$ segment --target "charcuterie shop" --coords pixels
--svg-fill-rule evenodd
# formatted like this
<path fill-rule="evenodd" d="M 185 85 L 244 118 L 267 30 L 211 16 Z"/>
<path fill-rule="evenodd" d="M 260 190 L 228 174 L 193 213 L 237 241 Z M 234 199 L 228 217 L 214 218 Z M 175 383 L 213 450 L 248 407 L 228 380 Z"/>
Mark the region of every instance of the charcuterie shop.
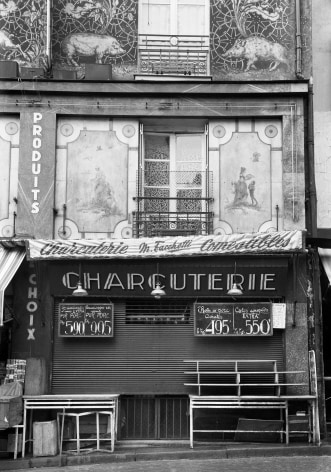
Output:
<path fill-rule="evenodd" d="M 298 370 L 298 352 L 302 359 L 300 385 L 307 381 L 306 357 L 308 350 L 308 335 L 306 321 L 306 297 L 302 290 L 302 282 L 306 276 L 304 233 L 292 232 L 247 235 L 163 238 L 133 240 L 97 241 L 89 240 L 52 242 L 45 240 L 29 240 L 26 249 L 27 262 L 23 262 L 15 277 L 22 288 L 29 282 L 31 286 L 26 289 L 27 329 L 32 337 L 38 329 L 44 331 L 44 343 L 39 354 L 47 360 L 47 392 L 59 396 L 84 393 L 94 395 L 119 395 L 117 426 L 118 439 L 165 440 L 188 439 L 190 434 L 189 415 L 189 396 L 202 390 L 212 393 L 214 383 L 218 381 L 213 374 L 207 375 L 208 382 L 194 380 L 186 363 L 200 361 L 213 363 L 217 359 L 228 363 L 222 369 L 230 369 L 230 362 L 244 360 L 257 364 L 248 368 L 249 393 L 256 396 L 260 388 L 254 377 L 265 363 L 277 363 L 278 371 Z M 201 410 L 198 420 L 213 430 L 220 416 L 214 412 L 206 414 Z M 16 333 L 16 342 L 23 342 L 24 320 Z M 230 424 L 237 421 L 236 412 L 226 411 Z M 274 418 L 274 412 L 262 411 L 262 419 Z M 235 427 L 232 434 L 222 434 L 223 439 L 234 439 Z M 53 314 L 51 322 L 47 321 L 49 309 Z M 222 389 L 230 389 L 229 380 Z"/>

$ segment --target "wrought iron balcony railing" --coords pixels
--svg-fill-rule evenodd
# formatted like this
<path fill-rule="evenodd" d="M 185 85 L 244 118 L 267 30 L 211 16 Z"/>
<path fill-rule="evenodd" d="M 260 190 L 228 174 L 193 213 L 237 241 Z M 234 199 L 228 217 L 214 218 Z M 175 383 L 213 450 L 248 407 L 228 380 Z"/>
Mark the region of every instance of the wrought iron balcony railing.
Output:
<path fill-rule="evenodd" d="M 179 35 L 175 36 L 165 35 L 139 35 L 139 73 L 150 75 L 174 75 L 197 76 L 207 76 L 209 67 L 209 36 L 187 36 Z"/>
<path fill-rule="evenodd" d="M 180 235 L 184 236 L 193 235 L 207 235 L 213 233 L 213 212 L 209 211 L 180 211 L 167 212 L 161 211 L 135 211 L 133 214 L 133 236 L 136 238 L 147 237 Z M 210 201 L 213 199 L 195 199 L 198 200 Z M 149 201 L 154 199 L 145 199 Z M 167 199 L 170 200 L 178 200 L 176 199 Z M 135 199 L 139 200 L 139 196 Z"/>

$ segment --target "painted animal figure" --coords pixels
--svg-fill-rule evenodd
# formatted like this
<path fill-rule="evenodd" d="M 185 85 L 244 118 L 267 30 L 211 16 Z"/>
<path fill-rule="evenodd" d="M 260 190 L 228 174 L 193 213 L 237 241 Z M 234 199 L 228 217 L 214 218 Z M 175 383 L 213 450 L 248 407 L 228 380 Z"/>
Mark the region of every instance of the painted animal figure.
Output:
<path fill-rule="evenodd" d="M 65 38 L 62 43 L 62 49 L 67 58 L 68 64 L 78 67 L 79 66 L 78 62 L 73 58 L 76 56 L 96 56 L 96 63 L 102 63 L 102 60 L 105 55 L 109 55 L 114 56 L 124 54 L 125 50 L 121 46 L 117 39 L 111 36 L 88 33 L 74 33 Z"/>
<path fill-rule="evenodd" d="M 6 32 L 2 30 L 0 30 L 0 51 L 1 49 L 5 51 L 4 56 L 8 59 L 9 59 L 18 51 L 23 57 L 25 56 L 19 44 L 14 44 L 11 39 L 11 36 Z"/>
<path fill-rule="evenodd" d="M 252 36 L 244 39 L 237 39 L 234 45 L 224 53 L 223 57 L 229 58 L 233 57 L 234 58 L 243 59 L 247 60 L 245 71 L 251 70 L 251 68 L 256 68 L 256 62 L 261 61 L 266 62 L 270 62 L 269 71 L 274 71 L 281 63 L 288 67 L 287 50 L 283 45 L 269 41 L 262 37 Z"/>

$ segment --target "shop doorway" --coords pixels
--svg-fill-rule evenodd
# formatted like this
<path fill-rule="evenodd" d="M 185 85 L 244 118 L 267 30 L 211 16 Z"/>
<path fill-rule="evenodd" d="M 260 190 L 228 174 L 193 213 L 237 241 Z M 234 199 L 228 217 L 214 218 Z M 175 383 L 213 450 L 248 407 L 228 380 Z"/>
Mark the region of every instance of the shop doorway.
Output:
<path fill-rule="evenodd" d="M 120 400 L 120 409 L 118 431 L 120 441 L 121 440 L 181 440 L 189 438 L 189 403 L 187 397 L 175 396 L 122 396 Z"/>

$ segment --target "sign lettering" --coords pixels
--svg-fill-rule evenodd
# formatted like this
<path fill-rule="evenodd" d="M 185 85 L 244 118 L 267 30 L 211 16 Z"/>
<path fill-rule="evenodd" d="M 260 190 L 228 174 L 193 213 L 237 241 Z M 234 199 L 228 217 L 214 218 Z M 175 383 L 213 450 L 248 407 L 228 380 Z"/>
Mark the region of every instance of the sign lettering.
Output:
<path fill-rule="evenodd" d="M 61 303 L 59 306 L 59 327 L 58 332 L 60 337 L 113 337 L 113 304 L 101 304 L 67 303 Z"/>
<path fill-rule="evenodd" d="M 280 253 L 303 250 L 303 244 L 302 231 L 284 231 L 281 232 L 200 236 L 170 238 L 154 238 L 103 240 L 81 240 L 77 241 L 65 240 L 61 241 L 53 240 L 28 240 L 28 254 L 30 259 L 40 260 L 63 259 L 99 259 L 145 257 L 177 257 L 191 255 L 212 255 L 259 253 Z M 264 284 L 268 284 L 268 280 L 265 280 Z"/>
<path fill-rule="evenodd" d="M 272 318 L 271 303 L 196 303 L 194 306 L 194 332 L 195 336 L 271 336 L 273 331 L 272 322 Z"/>

